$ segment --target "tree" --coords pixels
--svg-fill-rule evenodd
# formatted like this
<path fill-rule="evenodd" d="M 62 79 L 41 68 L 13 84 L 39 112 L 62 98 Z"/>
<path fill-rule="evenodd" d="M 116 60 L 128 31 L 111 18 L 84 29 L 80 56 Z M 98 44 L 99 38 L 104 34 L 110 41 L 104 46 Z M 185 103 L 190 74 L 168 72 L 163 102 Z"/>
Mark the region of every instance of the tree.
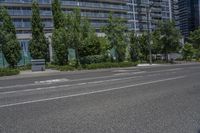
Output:
<path fill-rule="evenodd" d="M 200 50 L 200 28 L 198 28 L 198 29 L 190 33 L 189 40 L 189 42 L 191 42 L 194 48 Z"/>
<path fill-rule="evenodd" d="M 55 29 L 52 36 L 52 43 L 54 55 L 54 62 L 59 65 L 66 65 L 68 62 L 68 42 L 67 44 L 68 38 L 66 37 L 68 37 L 67 33 L 65 29 L 59 28 L 60 29 Z"/>
<path fill-rule="evenodd" d="M 161 34 L 159 30 L 155 30 L 154 32 L 153 30 L 152 37 L 152 41 L 153 43 L 151 45 L 153 55 L 154 54 L 161 54 L 162 52 L 162 44 L 161 46 L 162 43 L 160 39 L 161 35 L 160 37 Z"/>
<path fill-rule="evenodd" d="M 134 61 L 138 61 L 139 60 L 141 55 L 139 43 L 139 37 L 137 35 L 136 36 L 134 32 L 131 32 L 130 35 L 129 39 L 130 37 L 130 50 L 131 60 Z"/>
<path fill-rule="evenodd" d="M 81 26 L 81 16 L 80 9 L 76 9 L 70 14 L 68 14 L 67 19 L 67 26 L 66 24 L 68 35 L 69 35 L 69 39 L 68 41 L 71 47 L 75 49 L 76 62 L 76 66 L 79 66 L 80 64 L 79 46 L 82 45 L 83 41 L 82 39 Z"/>
<path fill-rule="evenodd" d="M 101 50 L 101 54 L 104 55 L 108 55 L 108 52 L 110 48 L 111 50 L 109 43 L 109 42 L 106 37 L 98 37 L 100 44 Z"/>
<path fill-rule="evenodd" d="M 83 42 L 81 44 L 78 48 L 80 57 L 82 57 L 92 55 L 97 55 L 101 53 L 101 44 L 100 40 L 97 36 L 94 29 L 93 29 L 88 21 L 89 20 L 83 19 L 81 28 L 82 38 Z"/>
<path fill-rule="evenodd" d="M 125 57 L 126 47 L 126 38 L 125 33 L 127 29 L 123 20 L 119 18 L 113 18 L 112 14 L 111 13 L 108 20 L 108 24 L 102 28 L 102 31 L 105 32 L 106 36 L 106 37 L 109 41 L 109 43 L 112 49 L 113 48 L 114 48 L 117 56 L 117 61 L 119 62 L 124 61 Z"/>
<path fill-rule="evenodd" d="M 187 43 L 186 43 L 182 49 L 182 54 L 184 59 L 187 60 L 191 60 L 193 58 L 195 51 L 195 50 L 191 44 Z"/>
<path fill-rule="evenodd" d="M 148 34 L 146 33 L 144 33 L 138 37 L 139 42 L 139 46 L 141 54 L 141 59 L 147 61 L 148 59 L 149 52 L 148 43 Z"/>
<path fill-rule="evenodd" d="M 68 34 L 69 36 L 68 28 L 64 26 L 68 24 L 70 20 L 65 18 L 66 17 L 63 13 L 61 7 L 60 1 L 58 0 L 53 0 L 52 3 L 52 12 L 53 16 L 54 28 L 52 36 L 52 44 L 54 56 L 54 62 L 59 65 L 66 65 L 68 62 L 68 51 L 69 43 Z"/>
<path fill-rule="evenodd" d="M 62 12 L 60 1 L 61 0 L 53 0 L 52 3 L 52 11 L 53 19 L 54 27 L 55 29 L 64 28 L 65 23 L 65 19 L 63 18 L 65 18 L 63 13 Z"/>
<path fill-rule="evenodd" d="M 172 52 L 178 52 L 180 49 L 180 43 L 179 43 L 181 38 L 181 34 L 180 34 L 179 30 L 177 30 L 175 26 L 175 22 L 171 21 L 164 21 L 159 24 L 157 29 L 156 30 L 159 34 L 160 32 L 160 36 L 157 38 L 160 43 L 160 47 L 162 55 L 163 54 L 165 54 L 165 58 L 167 62 L 168 60 L 168 54 Z"/>
<path fill-rule="evenodd" d="M 32 39 L 30 40 L 29 49 L 31 56 L 34 59 L 46 59 L 44 60 L 49 61 L 49 43 L 46 37 L 45 36 L 43 29 L 44 25 L 43 27 L 42 21 L 40 17 L 40 12 L 38 3 L 35 1 L 33 1 L 32 6 L 32 17 L 31 21 L 32 35 Z"/>
<path fill-rule="evenodd" d="M 1 46 L 0 50 L 1 49 L 6 59 L 10 66 L 11 67 L 15 67 L 21 58 L 21 54 L 20 52 L 21 48 L 16 36 L 16 33 L 15 28 L 12 22 L 11 18 L 7 12 L 5 8 L 0 8 L 0 22 L 2 22 L 2 24 L 0 24 L 0 37 L 1 41 L 0 42 Z"/>
<path fill-rule="evenodd" d="M 195 56 L 198 60 L 200 57 L 200 28 L 198 28 L 198 29 L 192 32 L 191 33 L 189 37 L 189 41 L 193 46 L 195 49 Z"/>

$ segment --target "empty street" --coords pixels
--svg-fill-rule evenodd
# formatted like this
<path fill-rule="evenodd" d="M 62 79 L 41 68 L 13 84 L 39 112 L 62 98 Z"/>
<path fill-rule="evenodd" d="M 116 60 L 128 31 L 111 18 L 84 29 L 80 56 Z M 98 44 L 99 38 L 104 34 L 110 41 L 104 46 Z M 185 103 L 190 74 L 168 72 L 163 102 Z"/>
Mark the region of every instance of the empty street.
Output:
<path fill-rule="evenodd" d="M 36 75 L 31 75 L 7 77 L 0 78 L 0 133 L 200 133 L 200 64 L 197 63 L 193 64 L 169 65 L 164 65 L 148 67 L 140 67 L 120 68 L 64 72 Z"/>

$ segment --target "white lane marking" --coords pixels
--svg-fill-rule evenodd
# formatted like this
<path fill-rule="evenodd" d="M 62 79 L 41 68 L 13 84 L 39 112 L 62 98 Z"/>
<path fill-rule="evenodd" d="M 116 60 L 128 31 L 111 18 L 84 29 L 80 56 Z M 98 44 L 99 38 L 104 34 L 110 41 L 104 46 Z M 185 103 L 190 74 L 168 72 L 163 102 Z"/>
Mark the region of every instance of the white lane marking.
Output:
<path fill-rule="evenodd" d="M 141 71 L 139 69 L 131 70 L 133 69 L 121 69 L 117 70 L 113 70 L 113 72 L 134 72 Z"/>
<path fill-rule="evenodd" d="M 126 88 L 134 87 L 139 86 L 151 84 L 162 82 L 168 81 L 172 80 L 185 78 L 187 76 L 178 76 L 180 77 L 176 77 L 164 79 L 152 81 L 141 83 L 130 85 L 119 87 L 118 87 L 107 89 L 95 91 L 86 92 L 77 94 L 68 95 L 57 97 L 48 98 L 44 99 L 35 100 L 23 102 L 14 103 L 10 104 L 0 105 L 0 108 L 15 106 L 20 105 L 28 104 L 32 103 L 43 102 L 48 101 L 61 99 L 74 97 L 87 95 L 100 93 L 107 92 L 111 91 L 118 90 Z"/>
<path fill-rule="evenodd" d="M 113 74 L 115 75 L 106 76 L 98 77 L 86 78 L 80 79 L 70 80 L 68 80 L 72 82 L 77 81 L 82 81 L 94 79 L 98 79 L 109 78 L 119 76 L 121 75 L 117 75 Z M 19 87 L 23 87 L 34 86 L 40 85 L 42 84 L 37 84 L 34 83 L 30 84 L 26 84 L 16 85 L 10 86 L 0 87 L 0 90 L 5 89 L 15 88 Z M 181 70 L 184 68 L 177 68 L 173 69 L 169 69 L 165 70 L 154 71 L 146 72 L 146 73 L 163 72 L 174 71 Z"/>
<path fill-rule="evenodd" d="M 0 87 L 0 90 L 3 89 L 15 88 L 19 87 L 23 87 L 32 86 L 40 85 L 42 84 L 38 84 L 32 83 L 34 84 L 24 84 L 26 85 L 22 84 L 20 85 L 16 85 L 10 86 Z M 103 77 L 98 77 L 86 78 L 82 79 L 70 80 L 68 80 L 72 82 L 77 81 L 81 81 L 93 79 L 100 79 L 105 78 L 114 77 L 116 76 L 101 76 Z"/>
<path fill-rule="evenodd" d="M 120 76 L 118 75 L 111 75 L 107 76 L 97 77 L 87 78 L 79 79 L 71 80 L 67 80 L 72 82 L 77 81 L 85 81 L 86 80 L 97 79 L 110 78 Z M 12 88 L 23 87 L 33 86 L 42 85 L 37 82 L 36 83 L 30 84 L 15 85 L 11 86 L 0 87 L 0 91 L 2 89 L 8 89 Z M 50 84 L 49 82 L 48 84 Z"/>
<path fill-rule="evenodd" d="M 61 79 L 54 79 L 41 81 L 35 81 L 35 84 L 50 84 L 54 83 L 63 82 L 69 81 L 69 79 L 63 78 Z"/>
<path fill-rule="evenodd" d="M 165 70 L 151 71 L 147 73 L 152 73 L 157 72 L 155 73 L 160 72 L 167 72 L 174 71 L 183 70 L 183 68 L 177 68 L 173 69 L 169 69 Z"/>
<path fill-rule="evenodd" d="M 132 75 L 137 74 L 146 73 L 146 71 L 142 71 L 138 72 L 130 72 L 124 73 L 126 72 L 123 73 L 119 73 L 113 75 L 130 75 L 134 74 Z"/>
<path fill-rule="evenodd" d="M 130 77 L 120 78 L 105 80 L 96 81 L 88 82 L 79 83 L 75 84 L 67 85 L 62 85 L 56 86 L 44 87 L 31 89 L 21 90 L 12 91 L 4 92 L 0 92 L 0 96 L 1 95 L 16 93 L 27 92 L 36 91 L 45 90 L 56 89 L 65 87 L 69 87 L 80 86 L 88 84 L 98 84 L 106 82 L 116 81 L 125 80 L 139 78 L 144 77 L 144 76 L 134 76 L 136 77 Z M 153 76 L 157 76 L 162 74 L 152 74 L 150 75 L 145 75 L 145 76 L 146 77 Z M 177 73 L 175 72 L 171 72 L 171 74 L 173 73 Z M 170 74 L 169 72 L 168 74 Z M 69 90 L 68 88 L 67 90 Z"/>
<path fill-rule="evenodd" d="M 137 76 L 133 77 L 119 78 L 114 79 L 104 80 L 97 81 L 87 82 L 80 83 L 68 85 L 61 85 L 55 86 L 45 87 L 30 89 L 22 90 L 10 91 L 4 92 L 0 92 L 0 96 L 1 95 L 16 93 L 26 92 L 35 91 L 45 90 L 52 89 L 56 89 L 66 87 L 71 87 L 84 85 L 89 84 L 98 84 L 107 82 L 116 81 L 124 80 L 133 79 L 141 77 L 144 77 L 142 76 Z M 154 76 L 156 75 L 151 75 Z"/>

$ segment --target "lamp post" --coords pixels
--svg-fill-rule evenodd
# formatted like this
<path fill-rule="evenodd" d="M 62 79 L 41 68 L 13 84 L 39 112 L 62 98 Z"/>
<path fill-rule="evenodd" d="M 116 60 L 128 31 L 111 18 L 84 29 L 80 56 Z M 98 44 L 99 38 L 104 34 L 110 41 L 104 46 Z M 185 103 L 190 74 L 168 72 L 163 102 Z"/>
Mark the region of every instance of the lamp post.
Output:
<path fill-rule="evenodd" d="M 146 5 L 147 19 L 147 28 L 148 32 L 147 30 L 148 34 L 148 42 L 149 56 L 149 62 L 151 66 L 152 64 L 152 55 L 151 40 L 151 36 L 150 21 L 150 17 L 151 9 L 154 5 L 156 3 L 160 3 L 161 1 L 162 0 L 158 0 L 158 1 L 154 3 L 155 2 L 151 3 L 149 2 L 147 5 L 146 3 L 147 7 Z"/>
<path fill-rule="evenodd" d="M 150 16 L 151 8 L 153 5 L 152 3 L 151 5 L 149 4 L 146 9 L 147 13 L 147 26 L 148 38 L 148 42 L 149 56 L 149 62 L 151 66 L 152 64 L 152 56 L 151 43 L 151 35 L 150 31 L 151 33 L 150 28 Z"/>

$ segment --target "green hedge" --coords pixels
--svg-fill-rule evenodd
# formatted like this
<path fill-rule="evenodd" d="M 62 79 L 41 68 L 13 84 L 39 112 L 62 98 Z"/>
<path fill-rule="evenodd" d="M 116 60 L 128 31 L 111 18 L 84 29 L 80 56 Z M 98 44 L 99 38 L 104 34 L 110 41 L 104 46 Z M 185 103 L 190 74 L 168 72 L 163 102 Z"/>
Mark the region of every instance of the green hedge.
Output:
<path fill-rule="evenodd" d="M 103 62 L 105 63 L 101 63 L 87 64 L 83 65 L 77 68 L 74 67 L 69 65 L 63 66 L 52 65 L 48 65 L 48 67 L 52 69 L 56 69 L 62 71 L 69 71 L 78 70 L 82 70 L 87 69 L 85 70 L 96 69 L 106 68 L 121 67 L 128 67 L 135 66 L 138 64 L 134 62 L 123 62 L 119 63 L 107 62 Z"/>
<path fill-rule="evenodd" d="M 46 67 L 46 68 L 51 69 L 53 69 L 63 71 L 72 71 L 76 69 L 75 67 L 69 65 L 61 66 L 56 65 L 52 64 L 48 64 Z"/>
<path fill-rule="evenodd" d="M 16 69 L 4 68 L 0 68 L 0 77 L 3 76 L 7 76 L 16 75 L 20 73 L 20 70 Z"/>
<path fill-rule="evenodd" d="M 125 62 L 117 63 L 108 62 L 104 63 L 100 63 L 92 64 L 85 65 L 85 68 L 88 69 L 93 69 L 106 68 L 121 67 L 127 67 L 136 66 L 137 64 L 138 63 L 130 62 Z"/>
<path fill-rule="evenodd" d="M 72 71 L 76 69 L 75 67 L 71 66 L 57 66 L 57 70 L 64 71 Z"/>
<path fill-rule="evenodd" d="M 107 57 L 103 55 L 90 55 L 92 56 L 87 56 L 80 58 L 80 63 L 83 64 L 88 64 L 99 63 L 106 62 L 106 59 Z"/>

